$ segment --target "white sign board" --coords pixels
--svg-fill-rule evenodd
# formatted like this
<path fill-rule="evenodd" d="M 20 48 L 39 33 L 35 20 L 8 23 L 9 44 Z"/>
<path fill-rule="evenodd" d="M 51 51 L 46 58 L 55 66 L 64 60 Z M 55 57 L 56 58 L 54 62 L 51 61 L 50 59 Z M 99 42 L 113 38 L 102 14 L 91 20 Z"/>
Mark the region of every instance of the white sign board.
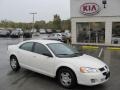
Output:
<path fill-rule="evenodd" d="M 98 4 L 94 3 L 85 3 L 81 5 L 80 8 L 80 12 L 85 15 L 89 16 L 98 14 L 100 12 L 100 8 Z"/>
<path fill-rule="evenodd" d="M 70 9 L 71 17 L 85 17 L 86 15 L 89 16 L 87 15 L 96 16 L 120 16 L 120 0 L 106 0 L 107 2 L 106 7 L 105 9 L 103 3 L 102 5 L 102 0 L 70 0 Z M 93 11 L 92 9 L 93 6 Z M 96 7 L 96 11 L 95 9 Z"/>

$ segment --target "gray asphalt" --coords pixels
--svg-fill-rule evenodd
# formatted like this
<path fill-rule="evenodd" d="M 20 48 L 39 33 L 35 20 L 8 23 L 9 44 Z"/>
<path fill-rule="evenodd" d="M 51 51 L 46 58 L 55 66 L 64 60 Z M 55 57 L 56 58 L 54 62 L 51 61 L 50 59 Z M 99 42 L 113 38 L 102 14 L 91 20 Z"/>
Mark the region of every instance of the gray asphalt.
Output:
<path fill-rule="evenodd" d="M 11 70 L 9 63 L 9 58 L 7 54 L 7 46 L 12 44 L 16 44 L 23 40 L 21 39 L 16 39 L 4 38 L 0 38 L 0 90 L 68 90 L 63 88 L 56 83 L 56 80 L 40 74 L 27 70 L 22 68 L 19 72 L 16 73 Z M 110 77 L 109 81 L 101 85 L 91 87 L 79 85 L 71 90 L 120 90 L 120 51 L 112 51 L 104 49 L 104 51 L 101 57 L 101 61 L 102 59 L 110 68 L 111 73 L 111 77 Z M 98 56 L 99 50 L 82 50 L 86 53 L 92 55 L 96 57 Z"/>

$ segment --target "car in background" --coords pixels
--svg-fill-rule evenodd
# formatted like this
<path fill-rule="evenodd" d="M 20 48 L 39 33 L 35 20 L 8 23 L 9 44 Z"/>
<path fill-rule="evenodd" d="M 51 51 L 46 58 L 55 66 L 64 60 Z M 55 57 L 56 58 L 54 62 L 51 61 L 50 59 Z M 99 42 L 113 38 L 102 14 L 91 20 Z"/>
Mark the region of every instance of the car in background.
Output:
<path fill-rule="evenodd" d="M 75 86 L 76 84 L 80 84 L 90 86 L 92 86 L 104 83 L 110 78 L 110 71 L 108 66 L 102 61 L 97 58 L 93 57 L 92 56 L 80 53 L 79 51 L 72 47 L 68 45 L 58 41 L 50 40 L 29 40 L 20 43 L 16 45 L 9 45 L 8 48 L 8 52 L 10 60 L 9 60 L 11 68 L 14 70 L 12 71 L 16 71 L 20 70 L 20 67 L 23 67 L 30 70 L 43 74 L 49 76 L 53 78 L 56 78 L 61 85 L 66 88 L 71 88 Z"/>
<path fill-rule="evenodd" d="M 120 36 L 116 36 L 118 37 L 112 37 L 112 44 L 120 44 Z"/>
<path fill-rule="evenodd" d="M 39 32 L 35 32 L 34 31 L 33 36 L 40 36 L 40 33 Z"/>
<path fill-rule="evenodd" d="M 52 33 L 52 29 L 46 29 L 47 34 L 51 34 Z"/>
<path fill-rule="evenodd" d="M 25 30 L 23 33 L 23 38 L 32 38 L 32 32 L 28 30 Z"/>
<path fill-rule="evenodd" d="M 65 33 L 64 34 L 66 38 L 71 38 L 71 33 L 67 32 Z"/>
<path fill-rule="evenodd" d="M 41 29 L 39 30 L 40 34 L 46 34 L 46 30 L 45 29 Z"/>
<path fill-rule="evenodd" d="M 62 33 L 64 37 L 63 38 L 65 43 L 71 43 L 71 33 L 69 32 L 64 32 Z"/>
<path fill-rule="evenodd" d="M 9 37 L 10 35 L 10 34 L 9 30 L 0 30 L 0 37 Z"/>
<path fill-rule="evenodd" d="M 53 34 L 48 35 L 48 39 L 51 40 L 58 40 L 59 41 L 64 42 L 64 35 L 61 33 L 51 33 Z"/>
<path fill-rule="evenodd" d="M 20 38 L 21 35 L 19 31 L 15 30 L 13 30 L 10 35 L 11 38 Z"/>
<path fill-rule="evenodd" d="M 37 32 L 37 30 L 36 29 L 32 29 L 31 32 L 32 34 Z"/>
<path fill-rule="evenodd" d="M 18 28 L 15 30 L 19 32 L 22 37 L 23 34 L 23 30 Z"/>

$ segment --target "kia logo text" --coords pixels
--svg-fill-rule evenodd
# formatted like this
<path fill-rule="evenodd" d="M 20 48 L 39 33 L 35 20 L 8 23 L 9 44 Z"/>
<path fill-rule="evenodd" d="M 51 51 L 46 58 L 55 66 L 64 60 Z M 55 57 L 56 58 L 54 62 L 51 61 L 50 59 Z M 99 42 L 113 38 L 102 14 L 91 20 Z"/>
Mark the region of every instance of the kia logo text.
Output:
<path fill-rule="evenodd" d="M 95 15 L 100 12 L 100 8 L 98 4 L 94 3 L 86 3 L 82 5 L 81 4 L 80 11 L 81 13 L 85 15 Z"/>

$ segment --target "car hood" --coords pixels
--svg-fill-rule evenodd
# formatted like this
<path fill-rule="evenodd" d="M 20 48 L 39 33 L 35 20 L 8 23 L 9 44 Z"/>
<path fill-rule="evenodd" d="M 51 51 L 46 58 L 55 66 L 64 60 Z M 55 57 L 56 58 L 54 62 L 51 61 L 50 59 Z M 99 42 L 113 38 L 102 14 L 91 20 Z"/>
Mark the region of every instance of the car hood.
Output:
<path fill-rule="evenodd" d="M 62 57 L 63 62 L 67 63 L 81 67 L 81 66 L 85 67 L 98 68 L 104 67 L 106 64 L 97 58 L 93 57 L 89 55 L 83 54 L 82 56 L 70 58 L 65 58 L 63 59 Z"/>

